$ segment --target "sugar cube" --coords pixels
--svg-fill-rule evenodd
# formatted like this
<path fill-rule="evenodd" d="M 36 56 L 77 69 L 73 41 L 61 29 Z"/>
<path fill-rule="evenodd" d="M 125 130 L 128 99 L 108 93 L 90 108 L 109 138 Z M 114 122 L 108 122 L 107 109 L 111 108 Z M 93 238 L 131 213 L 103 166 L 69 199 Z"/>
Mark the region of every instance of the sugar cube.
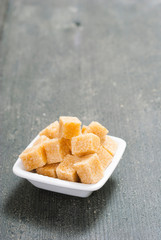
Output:
<path fill-rule="evenodd" d="M 100 140 L 101 142 L 103 141 L 105 136 L 108 132 L 108 130 L 103 126 L 99 123 L 95 121 L 92 121 L 88 126 L 86 130 L 85 129 L 84 133 L 92 133 L 98 136 L 99 138 L 100 136 Z"/>
<path fill-rule="evenodd" d="M 82 134 L 86 131 L 87 127 L 88 126 L 84 125 L 82 127 Z"/>
<path fill-rule="evenodd" d="M 79 158 L 82 160 L 80 161 L 79 161 L 74 164 L 75 170 L 76 170 L 79 177 L 82 183 L 90 184 L 97 183 L 103 176 L 103 168 L 99 159 L 98 155 L 96 153 L 94 154 L 86 155 L 86 156 Z"/>
<path fill-rule="evenodd" d="M 42 145 L 44 142 L 49 140 L 49 138 L 44 135 L 40 136 L 34 143 L 33 146 L 40 145 Z"/>
<path fill-rule="evenodd" d="M 64 157 L 69 153 L 70 153 L 70 151 L 68 147 L 64 141 L 65 140 L 61 139 L 56 138 L 54 139 L 50 139 L 49 141 L 45 141 L 43 145 L 46 153 L 47 161 L 48 164 L 60 162 L 62 162 Z"/>
<path fill-rule="evenodd" d="M 106 169 L 111 162 L 112 160 L 112 156 L 106 149 L 101 146 L 100 145 L 99 151 L 98 149 L 97 154 L 104 170 Z"/>
<path fill-rule="evenodd" d="M 67 154 L 69 155 L 66 155 L 63 161 L 63 162 L 60 163 L 56 170 L 58 178 L 64 180 L 66 180 L 76 182 L 80 179 L 79 178 L 76 171 L 73 166 L 74 163 L 80 160 L 75 156 L 71 155 Z"/>
<path fill-rule="evenodd" d="M 107 135 L 105 140 L 102 145 L 112 156 L 114 156 L 116 152 L 118 145 L 112 138 Z"/>
<path fill-rule="evenodd" d="M 58 168 L 59 163 L 55 163 L 51 164 L 48 164 L 42 167 L 37 168 L 36 171 L 37 173 L 42 175 L 51 177 L 55 178 L 57 177 L 56 170 L 57 166 Z"/>
<path fill-rule="evenodd" d="M 81 122 L 78 118 L 74 117 L 67 117 L 63 116 L 59 118 L 59 131 L 60 137 L 67 138 L 65 139 L 70 139 L 75 136 L 78 136 L 81 132 Z"/>
<path fill-rule="evenodd" d="M 63 143 L 67 145 L 71 152 L 71 139 L 68 139 L 62 138 L 62 141 L 65 142 Z"/>
<path fill-rule="evenodd" d="M 73 137 L 71 141 L 72 154 L 79 156 L 81 156 L 97 152 L 98 149 L 100 145 L 100 140 L 98 136 L 93 134 L 94 133 L 86 133 L 88 134 L 83 134 L 76 137 Z"/>
<path fill-rule="evenodd" d="M 48 126 L 39 133 L 40 136 L 44 135 L 51 139 L 56 138 L 60 137 L 59 136 L 59 123 L 60 122 L 56 121 L 54 122 Z"/>
<path fill-rule="evenodd" d="M 28 148 L 21 153 L 20 156 L 19 156 L 22 161 L 23 164 L 26 170 L 29 171 L 33 170 L 39 167 L 41 167 L 45 165 L 47 161 L 46 159 L 46 155 L 44 149 L 44 148 L 39 145 L 34 147 Z"/>

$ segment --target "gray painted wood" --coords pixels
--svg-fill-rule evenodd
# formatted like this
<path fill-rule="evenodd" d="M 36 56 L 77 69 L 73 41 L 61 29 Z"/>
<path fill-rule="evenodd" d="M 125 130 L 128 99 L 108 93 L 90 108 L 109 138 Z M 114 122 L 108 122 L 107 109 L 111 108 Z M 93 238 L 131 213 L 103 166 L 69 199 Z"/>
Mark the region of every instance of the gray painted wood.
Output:
<path fill-rule="evenodd" d="M 157 240 L 161 239 L 161 148 L 161 66 L 161 5 L 159 0 L 136 1 L 124 0 L 109 1 L 101 0 L 66 1 L 20 0 L 11 1 L 0 1 L 0 23 L 1 29 L 0 52 L 0 187 L 0 218 L 1 222 L 0 239 L 25 240 L 55 239 L 100 240 L 106 239 L 119 240 L 125 239 L 132 240 L 139 239 Z M 127 141 L 127 148 L 122 160 L 112 176 L 102 189 L 93 193 L 87 200 L 63 195 L 37 189 L 28 182 L 13 175 L 12 166 L 21 152 L 40 130 L 61 115 L 70 115 L 77 116 L 86 124 L 93 120 L 98 120 L 109 129 L 111 135 L 121 137 Z"/>

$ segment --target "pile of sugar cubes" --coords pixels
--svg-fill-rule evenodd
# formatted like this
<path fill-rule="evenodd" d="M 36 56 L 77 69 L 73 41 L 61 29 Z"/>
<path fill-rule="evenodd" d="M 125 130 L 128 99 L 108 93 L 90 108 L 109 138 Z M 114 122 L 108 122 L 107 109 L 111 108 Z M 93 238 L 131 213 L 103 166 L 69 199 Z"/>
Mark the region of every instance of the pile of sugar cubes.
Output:
<path fill-rule="evenodd" d="M 114 155 L 117 149 L 117 144 L 112 138 L 108 136 L 108 130 L 98 122 L 92 122 L 87 126 L 83 125 L 81 130 L 81 121 L 77 117 L 61 116 L 58 121 L 52 123 L 39 133 L 39 137 L 32 147 L 26 149 L 21 153 L 20 157 L 26 170 L 29 171 L 36 170 L 36 173 L 50 177 L 57 178 L 64 180 L 75 182 L 79 182 L 87 184 L 91 184 L 96 183 L 102 178 L 105 170 L 111 162 Z"/>

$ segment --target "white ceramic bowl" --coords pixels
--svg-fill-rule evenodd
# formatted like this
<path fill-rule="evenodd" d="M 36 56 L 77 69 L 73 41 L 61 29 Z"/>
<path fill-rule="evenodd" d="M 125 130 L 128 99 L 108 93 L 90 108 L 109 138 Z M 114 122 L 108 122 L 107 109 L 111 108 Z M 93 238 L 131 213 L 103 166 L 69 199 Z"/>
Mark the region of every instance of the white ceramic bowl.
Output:
<path fill-rule="evenodd" d="M 66 194 L 79 197 L 87 197 L 91 195 L 93 191 L 95 191 L 99 189 L 104 185 L 111 175 L 117 166 L 124 152 L 126 147 L 126 143 L 123 139 L 111 136 L 118 144 L 118 148 L 116 153 L 111 163 L 107 168 L 104 173 L 104 176 L 98 183 L 94 184 L 86 184 L 67 181 L 54 178 L 37 174 L 38 173 L 29 172 L 25 170 L 21 160 L 19 157 L 13 167 L 13 170 L 14 174 L 18 176 L 26 179 L 30 182 L 35 186 L 39 188 L 47 190 L 64 194 Z M 27 147 L 31 147 L 35 141 L 40 137 L 38 135 Z"/>

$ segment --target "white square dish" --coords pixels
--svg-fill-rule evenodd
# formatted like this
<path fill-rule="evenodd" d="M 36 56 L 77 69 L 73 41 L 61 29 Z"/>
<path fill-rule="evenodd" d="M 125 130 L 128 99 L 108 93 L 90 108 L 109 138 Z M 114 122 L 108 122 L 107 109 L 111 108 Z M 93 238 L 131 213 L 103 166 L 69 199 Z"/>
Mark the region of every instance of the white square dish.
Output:
<path fill-rule="evenodd" d="M 87 197 L 91 195 L 93 191 L 95 191 L 99 189 L 104 185 L 111 175 L 117 166 L 124 152 L 126 147 L 126 143 L 123 139 L 111 136 L 118 144 L 118 148 L 114 157 L 113 158 L 111 163 L 107 168 L 104 173 L 103 177 L 100 181 L 95 184 L 85 184 L 81 183 L 71 182 L 50 177 L 37 174 L 38 173 L 29 172 L 25 170 L 21 160 L 19 157 L 13 167 L 13 173 L 18 176 L 26 179 L 30 182 L 35 186 L 39 188 L 47 190 L 64 194 L 66 194 L 79 197 Z M 38 135 L 27 147 L 31 147 L 35 141 L 40 137 Z"/>

